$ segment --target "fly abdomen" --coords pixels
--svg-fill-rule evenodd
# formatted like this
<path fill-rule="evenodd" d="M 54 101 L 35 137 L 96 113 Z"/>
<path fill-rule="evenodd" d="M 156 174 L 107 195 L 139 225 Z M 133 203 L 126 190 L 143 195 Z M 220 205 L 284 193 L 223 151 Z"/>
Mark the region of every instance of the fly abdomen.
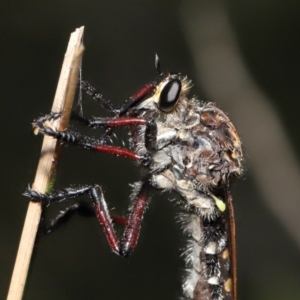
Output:
<path fill-rule="evenodd" d="M 230 264 L 230 253 L 228 249 L 228 236 L 226 223 L 222 212 L 213 218 L 203 218 L 192 214 L 189 229 L 190 229 L 191 239 L 190 245 L 187 254 L 187 262 L 189 269 L 189 275 L 184 285 L 185 292 L 189 299 L 198 300 L 220 300 L 231 299 L 232 279 Z"/>

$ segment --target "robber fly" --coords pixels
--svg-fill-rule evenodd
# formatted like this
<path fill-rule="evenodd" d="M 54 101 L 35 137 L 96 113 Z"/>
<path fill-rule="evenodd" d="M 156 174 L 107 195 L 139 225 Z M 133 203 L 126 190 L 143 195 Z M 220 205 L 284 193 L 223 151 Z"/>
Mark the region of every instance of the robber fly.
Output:
<path fill-rule="evenodd" d="M 179 202 L 185 213 L 185 228 L 190 240 L 185 254 L 188 271 L 188 275 L 183 285 L 184 293 L 188 299 L 201 300 L 236 300 L 235 228 L 232 201 L 229 187 L 231 178 L 242 175 L 242 149 L 240 139 L 234 126 L 226 114 L 212 103 L 203 103 L 194 98 L 188 98 L 191 82 L 178 73 L 161 73 L 159 60 L 156 55 L 155 66 L 159 73 L 159 80 L 146 85 L 121 106 L 117 108 L 86 81 L 80 80 L 80 87 L 91 96 L 104 108 L 114 115 L 110 118 L 95 117 L 91 119 L 77 116 L 77 120 L 93 128 L 101 127 L 105 129 L 102 137 L 98 139 L 84 135 L 70 129 L 60 131 L 51 127 L 50 121 L 60 117 L 60 112 L 52 112 L 33 121 L 33 127 L 42 134 L 50 136 L 66 144 L 72 144 L 86 149 L 110 154 L 127 158 L 137 162 L 147 170 L 141 180 L 133 185 L 132 199 L 134 199 L 128 218 L 111 216 L 100 185 L 83 185 L 52 192 L 48 194 L 42 194 L 28 188 L 24 195 L 43 203 L 60 202 L 87 194 L 92 202 L 92 206 L 78 202 L 69 207 L 58 215 L 49 226 L 48 231 L 52 231 L 62 222 L 84 206 L 95 214 L 103 229 L 111 250 L 118 255 L 127 256 L 131 254 L 137 243 L 143 216 L 148 205 L 150 189 L 178 192 L 180 198 Z M 129 126 L 129 149 L 112 145 L 109 141 L 115 128 Z M 121 223 L 126 227 L 120 240 L 116 235 L 112 223 Z"/>

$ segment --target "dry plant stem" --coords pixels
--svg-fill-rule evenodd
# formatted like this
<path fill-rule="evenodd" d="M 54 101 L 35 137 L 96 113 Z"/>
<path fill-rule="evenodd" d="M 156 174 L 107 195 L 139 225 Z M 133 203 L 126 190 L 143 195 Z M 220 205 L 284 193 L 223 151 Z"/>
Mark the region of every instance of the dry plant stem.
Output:
<path fill-rule="evenodd" d="M 62 117 L 52 125 L 61 130 L 67 128 L 76 88 L 79 69 L 81 63 L 81 59 L 83 51 L 82 40 L 84 27 L 81 27 L 71 34 L 66 54 L 64 60 L 57 88 L 52 108 L 52 111 L 58 111 L 62 109 Z M 37 231 L 40 220 L 42 208 L 40 203 L 30 202 L 27 212 L 13 273 L 8 293 L 7 300 L 17 300 L 22 299 L 27 275 L 32 254 Z M 42 147 L 40 159 L 37 170 L 35 179 L 32 188 L 37 191 L 42 193 L 46 191 L 51 181 L 57 162 L 60 150 L 60 146 L 55 139 L 45 136 Z"/>

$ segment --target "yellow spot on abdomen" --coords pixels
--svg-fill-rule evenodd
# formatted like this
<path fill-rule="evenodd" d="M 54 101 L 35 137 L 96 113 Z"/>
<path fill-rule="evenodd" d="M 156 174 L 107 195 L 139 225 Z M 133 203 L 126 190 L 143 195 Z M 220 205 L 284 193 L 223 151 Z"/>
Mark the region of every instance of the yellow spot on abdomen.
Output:
<path fill-rule="evenodd" d="M 232 280 L 233 279 L 229 278 L 225 281 L 224 286 L 224 290 L 228 293 L 232 291 Z"/>
<path fill-rule="evenodd" d="M 229 255 L 229 251 L 227 247 L 226 250 L 225 248 L 221 255 L 222 259 L 224 259 L 224 260 L 228 258 Z"/>
<path fill-rule="evenodd" d="M 211 195 L 215 201 L 216 205 L 221 212 L 224 212 L 226 208 L 226 204 L 221 200 L 213 195 Z"/>

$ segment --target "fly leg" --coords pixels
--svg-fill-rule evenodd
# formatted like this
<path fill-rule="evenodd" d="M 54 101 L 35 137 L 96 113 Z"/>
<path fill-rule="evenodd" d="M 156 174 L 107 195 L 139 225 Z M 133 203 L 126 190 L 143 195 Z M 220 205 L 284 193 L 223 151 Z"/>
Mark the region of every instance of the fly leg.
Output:
<path fill-rule="evenodd" d="M 102 107 L 118 116 L 124 115 L 132 106 L 134 106 L 152 92 L 153 92 L 156 86 L 156 82 L 147 84 L 139 90 L 127 100 L 125 102 L 121 107 L 122 108 L 114 108 L 113 104 L 107 99 L 95 88 L 89 83 L 87 81 L 81 80 L 80 81 L 80 86 L 83 91 L 84 91 L 100 104 Z"/>
<path fill-rule="evenodd" d="M 94 208 L 90 205 L 87 203 L 83 201 L 79 201 L 79 202 L 73 204 L 61 211 L 59 213 L 55 218 L 51 219 L 49 223 L 47 224 L 42 224 L 42 231 L 47 234 L 52 233 L 63 225 L 67 223 L 76 213 L 81 216 L 88 217 L 96 217 Z M 111 215 L 112 222 L 115 224 L 123 225 L 123 226 L 127 225 L 128 222 L 126 218 L 124 217 L 119 216 L 115 215 Z"/>
<path fill-rule="evenodd" d="M 34 130 L 46 135 L 51 136 L 63 142 L 81 147 L 88 150 L 92 150 L 124 157 L 140 162 L 144 165 L 148 165 L 151 159 L 150 154 L 146 152 L 140 155 L 128 149 L 115 146 L 107 145 L 105 138 L 97 139 L 84 135 L 70 129 L 60 131 L 51 127 L 49 121 L 57 119 L 60 117 L 60 113 L 52 112 L 33 121 Z M 106 126 L 110 128 L 115 127 L 144 125 L 146 126 L 144 143 L 145 143 L 147 149 L 155 148 L 156 144 L 156 136 L 157 130 L 155 121 L 152 118 L 149 122 L 142 118 L 124 117 L 113 119 L 107 119 L 101 118 L 95 119 L 98 126 Z"/>
<path fill-rule="evenodd" d="M 112 251 L 122 256 L 127 256 L 131 254 L 137 243 L 140 231 L 141 222 L 149 200 L 149 191 L 151 186 L 148 181 L 136 186 L 138 187 L 135 192 L 135 199 L 132 208 L 125 225 L 125 229 L 121 238 L 121 239 L 118 238 L 113 227 L 113 219 L 110 214 L 101 187 L 98 185 L 85 186 L 68 188 L 60 191 L 55 191 L 50 194 L 45 194 L 39 193 L 29 188 L 25 191 L 24 195 L 42 203 L 47 204 L 55 202 L 61 202 L 69 199 L 76 198 L 87 193 L 92 203 L 94 212 L 105 233 L 107 240 Z M 72 207 L 64 214 L 70 214 L 66 217 L 71 217 L 76 210 L 76 206 Z M 117 221 L 121 221 L 122 219 L 116 219 Z"/>

